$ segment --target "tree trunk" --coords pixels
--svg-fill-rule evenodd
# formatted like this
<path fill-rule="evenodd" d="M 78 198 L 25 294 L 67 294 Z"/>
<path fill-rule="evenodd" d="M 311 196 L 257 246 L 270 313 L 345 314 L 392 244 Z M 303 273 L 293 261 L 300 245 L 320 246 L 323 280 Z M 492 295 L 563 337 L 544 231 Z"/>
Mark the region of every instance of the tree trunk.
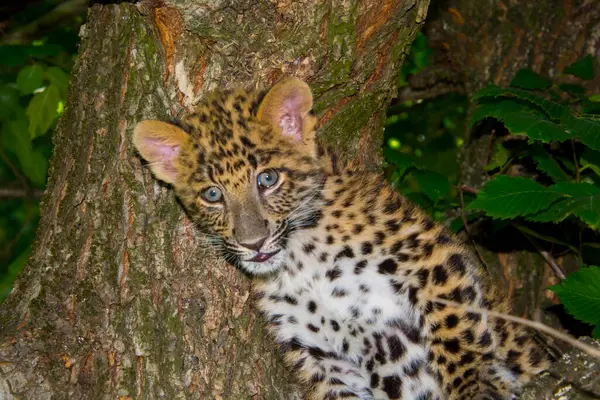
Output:
<path fill-rule="evenodd" d="M 0 398 L 51 399 L 75 398 L 148 399 L 158 398 L 289 399 L 300 397 L 253 308 L 246 278 L 211 254 L 177 204 L 171 191 L 154 180 L 135 154 L 129 138 L 137 121 L 149 118 L 170 120 L 215 87 L 255 84 L 268 85 L 287 75 L 296 75 L 308 81 L 314 90 L 322 137 L 372 165 L 378 166 L 386 106 L 393 95 L 399 66 L 426 13 L 429 0 L 296 2 L 284 0 L 271 2 L 191 0 L 145 1 L 134 4 L 94 5 L 82 33 L 82 42 L 65 111 L 55 135 L 55 154 L 51 163 L 49 184 L 42 203 L 42 217 L 31 259 L 0 312 Z"/>

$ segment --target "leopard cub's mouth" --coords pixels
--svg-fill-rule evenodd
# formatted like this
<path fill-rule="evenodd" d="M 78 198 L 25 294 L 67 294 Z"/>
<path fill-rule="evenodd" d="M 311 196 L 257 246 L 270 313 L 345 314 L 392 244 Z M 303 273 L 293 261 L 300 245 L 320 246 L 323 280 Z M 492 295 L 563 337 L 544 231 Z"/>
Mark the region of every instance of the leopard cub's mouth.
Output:
<path fill-rule="evenodd" d="M 255 256 L 247 261 L 252 262 L 261 263 L 266 261 L 270 259 L 271 257 L 280 252 L 281 248 L 276 250 L 268 253 L 258 251 Z"/>

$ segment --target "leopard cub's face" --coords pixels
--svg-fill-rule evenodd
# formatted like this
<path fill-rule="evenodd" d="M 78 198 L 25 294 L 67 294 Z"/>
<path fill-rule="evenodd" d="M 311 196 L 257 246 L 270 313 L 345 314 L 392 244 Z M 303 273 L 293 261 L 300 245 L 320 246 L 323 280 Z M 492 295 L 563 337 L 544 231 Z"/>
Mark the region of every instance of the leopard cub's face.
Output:
<path fill-rule="evenodd" d="M 313 102 L 307 84 L 296 79 L 290 79 L 275 86 L 258 105 L 256 93 L 241 90 L 214 93 L 191 114 L 182 119 L 180 127 L 157 121 L 143 121 L 135 128 L 134 144 L 158 178 L 172 184 L 183 204 L 209 238 L 229 261 L 250 275 L 264 275 L 275 271 L 280 267 L 285 254 L 285 243 L 290 232 L 313 223 L 318 211 L 318 195 L 324 178 L 315 157 L 314 118 L 308 114 Z"/>
<path fill-rule="evenodd" d="M 231 138 L 224 138 L 213 129 L 203 130 L 207 135 L 192 127 L 198 135 L 192 135 L 191 144 L 182 149 L 178 160 L 180 172 L 174 186 L 182 202 L 197 221 L 201 229 L 206 232 L 225 253 L 227 259 L 251 274 L 262 274 L 274 271 L 281 265 L 285 241 L 291 230 L 310 222 L 315 210 L 313 200 L 320 187 L 320 174 L 314 159 L 299 151 L 286 140 L 282 140 L 269 126 L 247 121 L 248 129 L 236 128 Z"/>

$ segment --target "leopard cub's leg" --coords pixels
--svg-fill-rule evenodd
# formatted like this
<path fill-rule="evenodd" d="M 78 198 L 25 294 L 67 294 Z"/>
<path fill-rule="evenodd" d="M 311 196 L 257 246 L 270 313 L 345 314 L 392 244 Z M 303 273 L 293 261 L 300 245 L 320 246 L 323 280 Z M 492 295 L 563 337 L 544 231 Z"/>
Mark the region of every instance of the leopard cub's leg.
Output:
<path fill-rule="evenodd" d="M 311 400 L 329 400 L 346 399 L 371 400 L 375 399 L 365 376 L 357 364 L 332 352 L 326 352 L 316 347 L 304 346 L 293 340 L 282 345 L 285 355 L 286 362 L 297 371 L 297 376 L 310 387 L 307 398 Z"/>

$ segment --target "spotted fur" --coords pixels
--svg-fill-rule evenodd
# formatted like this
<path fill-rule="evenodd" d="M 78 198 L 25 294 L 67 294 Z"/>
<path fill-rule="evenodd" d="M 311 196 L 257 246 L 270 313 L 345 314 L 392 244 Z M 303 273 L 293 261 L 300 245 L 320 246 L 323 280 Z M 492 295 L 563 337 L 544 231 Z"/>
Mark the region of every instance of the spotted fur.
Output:
<path fill-rule="evenodd" d="M 305 82 L 292 78 L 278 84 L 266 94 L 241 89 L 215 92 L 176 126 L 156 121 L 142 121 L 135 129 L 134 144 L 158 178 L 172 184 L 184 206 L 230 262 L 253 278 L 256 301 L 287 362 L 307 388 L 308 399 L 505 399 L 518 394 L 521 384 L 546 367 L 546 360 L 523 328 L 488 316 L 448 307 L 430 300 L 436 297 L 508 313 L 508 303 L 489 287 L 485 275 L 461 242 L 392 189 L 380 173 L 366 171 L 358 165 L 347 162 L 315 141 L 315 119 L 310 113 L 313 98 Z M 257 177 L 266 170 L 279 176 L 276 184 L 267 188 L 257 185 Z M 218 202 L 208 202 L 205 193 L 215 187 L 222 196 Z"/>

